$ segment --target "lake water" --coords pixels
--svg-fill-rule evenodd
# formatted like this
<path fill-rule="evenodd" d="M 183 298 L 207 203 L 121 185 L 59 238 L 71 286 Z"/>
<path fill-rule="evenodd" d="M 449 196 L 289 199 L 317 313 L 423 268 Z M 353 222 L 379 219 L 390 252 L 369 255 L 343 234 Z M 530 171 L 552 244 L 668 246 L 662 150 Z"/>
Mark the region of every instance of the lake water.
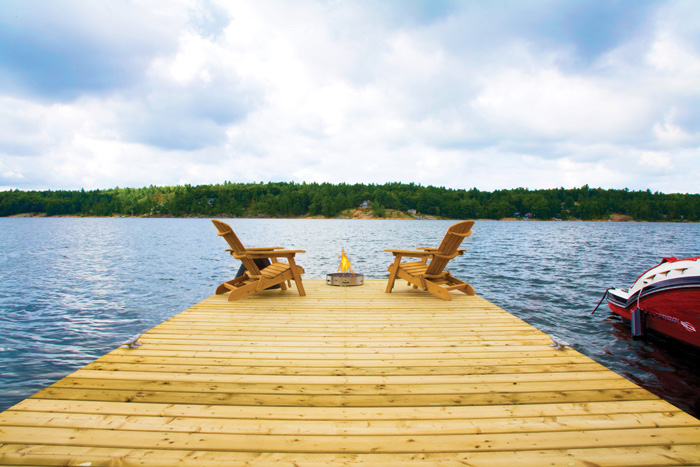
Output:
<path fill-rule="evenodd" d="M 125 339 L 151 328 L 212 294 L 219 282 L 231 278 L 239 264 L 223 251 L 227 247 L 208 219 L 54 218 L 0 218 L 0 411 L 7 408 L 120 345 Z M 700 351 L 662 339 L 631 340 L 629 329 L 604 305 L 592 316 L 591 312 L 608 286 L 629 287 L 638 275 L 666 256 L 688 257 L 700 255 L 700 224 L 681 224 L 477 221 L 473 235 L 464 242 L 468 254 L 450 262 L 451 273 L 472 283 L 477 293 L 542 330 L 573 343 L 574 348 L 696 416 L 700 415 Z M 355 270 L 370 278 L 385 279 L 392 256 L 383 249 L 438 245 L 451 221 L 427 221 L 239 219 L 229 221 L 246 246 L 277 246 L 308 251 L 296 258 L 306 271 L 305 278 L 324 279 L 326 274 L 337 270 L 341 248 L 345 249 Z"/>

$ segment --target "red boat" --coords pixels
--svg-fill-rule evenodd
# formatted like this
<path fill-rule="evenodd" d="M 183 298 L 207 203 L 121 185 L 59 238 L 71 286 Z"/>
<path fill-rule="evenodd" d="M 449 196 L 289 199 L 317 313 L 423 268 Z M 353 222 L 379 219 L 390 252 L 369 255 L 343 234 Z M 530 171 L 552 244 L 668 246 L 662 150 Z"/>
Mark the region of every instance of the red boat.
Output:
<path fill-rule="evenodd" d="M 683 259 L 665 258 L 657 265 L 643 273 L 629 289 L 610 289 L 607 293 L 607 300 L 609 308 L 624 319 L 631 321 L 633 337 L 643 336 L 646 330 L 652 330 L 695 346 L 700 347 L 700 257 Z"/>

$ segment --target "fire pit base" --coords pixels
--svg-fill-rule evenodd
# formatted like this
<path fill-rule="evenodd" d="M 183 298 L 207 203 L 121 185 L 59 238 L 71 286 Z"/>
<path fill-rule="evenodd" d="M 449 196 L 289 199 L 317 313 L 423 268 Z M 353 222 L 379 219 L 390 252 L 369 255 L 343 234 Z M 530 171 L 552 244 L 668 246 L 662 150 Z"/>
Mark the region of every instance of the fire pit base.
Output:
<path fill-rule="evenodd" d="M 364 279 L 364 274 L 337 273 L 332 273 L 326 275 L 326 281 L 327 285 L 338 286 L 356 286 L 363 285 Z"/>

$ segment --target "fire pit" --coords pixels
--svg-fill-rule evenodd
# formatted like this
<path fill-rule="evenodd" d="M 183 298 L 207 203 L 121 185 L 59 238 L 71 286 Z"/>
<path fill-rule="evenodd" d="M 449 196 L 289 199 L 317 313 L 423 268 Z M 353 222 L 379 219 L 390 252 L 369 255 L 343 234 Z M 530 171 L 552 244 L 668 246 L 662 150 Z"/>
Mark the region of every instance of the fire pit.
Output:
<path fill-rule="evenodd" d="M 332 273 L 326 275 L 326 281 L 328 285 L 339 286 L 354 286 L 363 285 L 364 278 L 364 274 L 337 273 Z"/>
<path fill-rule="evenodd" d="M 342 254 L 340 260 L 340 265 L 337 271 L 339 272 L 327 274 L 326 279 L 327 285 L 338 286 L 355 286 L 362 285 L 364 281 L 364 274 L 356 274 L 351 268 L 351 262 L 342 248 Z"/>

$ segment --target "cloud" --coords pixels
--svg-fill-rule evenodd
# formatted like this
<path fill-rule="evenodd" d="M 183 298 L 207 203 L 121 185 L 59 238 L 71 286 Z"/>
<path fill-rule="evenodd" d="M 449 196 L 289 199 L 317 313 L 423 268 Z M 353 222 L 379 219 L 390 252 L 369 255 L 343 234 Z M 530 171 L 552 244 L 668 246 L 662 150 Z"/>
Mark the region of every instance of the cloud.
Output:
<path fill-rule="evenodd" d="M 225 140 L 227 127 L 243 119 L 255 103 L 255 96 L 252 92 L 244 90 L 235 78 L 227 78 L 212 71 L 204 70 L 196 78 L 184 84 L 176 80 L 159 77 L 148 83 L 139 95 L 128 94 L 115 101 L 116 105 L 114 109 L 118 116 L 122 138 L 127 141 L 137 142 L 163 149 L 180 150 L 194 150 L 222 144 Z"/>
<path fill-rule="evenodd" d="M 644 151 L 641 155 L 641 159 L 640 164 L 648 166 L 656 170 L 667 172 L 671 172 L 674 168 L 669 155 L 662 152 L 658 152 Z"/>
<path fill-rule="evenodd" d="M 187 19 L 182 8 L 168 9 L 165 2 L 152 2 L 149 9 L 137 2 L 128 1 L 116 2 L 66 1 L 43 2 L 35 0 L 3 2 L 3 7 L 0 11 L 0 48 L 3 52 L 0 68 L 3 83 L 19 92 L 47 99 L 69 100 L 88 93 L 97 94 L 131 85 L 139 80 L 148 67 L 153 56 L 170 52 L 177 46 L 177 35 L 172 32 L 185 26 Z"/>
<path fill-rule="evenodd" d="M 659 143 L 664 146 L 669 147 L 681 147 L 685 145 L 699 142 L 699 134 L 693 135 L 689 133 L 689 130 L 676 123 L 675 112 L 672 110 L 669 116 L 664 117 L 663 121 L 655 123 L 653 127 L 653 133 Z"/>
<path fill-rule="evenodd" d="M 626 1 L 607 3 L 515 2 L 407 2 L 240 1 L 68 2 L 29 2 L 4 2 L 0 17 L 0 186 L 30 188 L 96 188 L 158 184 L 270 181 L 383 183 L 397 181 L 492 190 L 517 187 L 594 186 L 696 192 L 700 138 L 700 14 L 692 1 Z"/>
<path fill-rule="evenodd" d="M 628 138 L 640 129 L 649 117 L 649 103 L 639 96 L 624 89 L 617 89 L 609 84 L 590 77 L 565 75 L 556 69 L 544 68 L 528 72 L 518 69 L 497 71 L 492 75 L 485 77 L 483 90 L 472 102 L 475 111 L 487 120 L 491 129 L 508 133 L 511 137 L 520 134 L 519 138 L 537 138 L 557 140 L 569 139 L 588 140 L 618 140 Z"/>

